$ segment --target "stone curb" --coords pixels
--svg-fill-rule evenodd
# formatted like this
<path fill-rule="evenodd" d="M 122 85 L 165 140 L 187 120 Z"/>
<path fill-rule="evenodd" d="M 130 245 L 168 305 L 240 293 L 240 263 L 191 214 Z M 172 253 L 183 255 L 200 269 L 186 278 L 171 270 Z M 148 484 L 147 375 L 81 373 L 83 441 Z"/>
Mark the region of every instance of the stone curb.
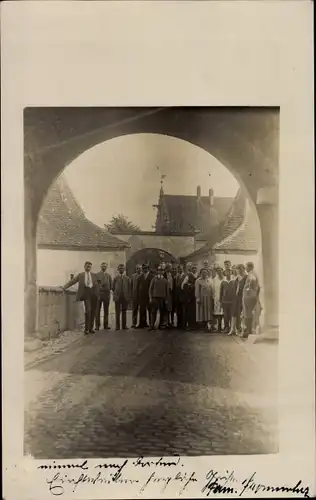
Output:
<path fill-rule="evenodd" d="M 24 352 L 33 352 L 33 351 L 41 349 L 43 347 L 43 343 L 40 339 L 34 338 L 36 339 L 26 339 L 24 342 Z"/>
<path fill-rule="evenodd" d="M 40 349 L 47 346 L 48 343 L 54 343 L 59 341 L 57 340 L 71 332 L 76 331 L 78 330 L 76 329 L 74 330 L 66 330 L 61 332 L 57 335 L 51 338 L 47 339 L 41 339 L 35 332 L 33 337 L 31 336 L 25 339 L 24 340 L 24 352 L 32 352 Z M 114 316 L 114 312 L 110 312 L 109 316 Z"/>
<path fill-rule="evenodd" d="M 73 331 L 62 331 L 62 335 L 66 336 L 71 333 L 74 334 L 71 338 L 63 342 L 58 340 L 60 336 L 45 342 L 35 339 L 32 341 L 25 341 L 24 354 L 25 358 L 24 369 L 28 369 L 33 367 L 33 366 L 43 362 L 60 353 L 65 351 L 70 345 L 76 343 L 82 338 L 79 330 Z M 27 359 L 29 355 L 33 354 L 35 355 L 31 359 Z"/>
<path fill-rule="evenodd" d="M 24 368 L 28 369 L 37 364 L 47 360 L 51 357 L 66 350 L 71 345 L 83 338 L 81 329 L 77 329 L 73 330 L 65 330 L 54 337 L 43 341 L 34 334 L 34 338 L 27 337 L 24 341 L 24 353 L 27 357 L 28 354 L 34 353 L 34 355 L 38 354 L 38 357 L 29 360 L 25 360 Z M 66 336 L 70 335 L 73 334 L 67 341 Z M 114 316 L 114 314 L 110 312 L 110 316 Z"/>

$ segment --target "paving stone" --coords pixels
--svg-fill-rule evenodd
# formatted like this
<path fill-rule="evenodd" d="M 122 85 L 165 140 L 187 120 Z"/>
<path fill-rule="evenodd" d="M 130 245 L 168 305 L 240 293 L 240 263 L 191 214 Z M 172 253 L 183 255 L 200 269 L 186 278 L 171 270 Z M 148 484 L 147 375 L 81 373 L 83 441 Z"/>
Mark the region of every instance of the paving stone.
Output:
<path fill-rule="evenodd" d="M 224 336 L 213 336 L 196 333 L 156 332 L 148 339 L 148 331 L 130 331 L 127 335 L 118 335 L 111 331 L 86 338 L 81 338 L 64 349 L 26 372 L 26 384 L 35 388 L 25 407 L 25 453 L 31 453 L 35 458 L 116 457 L 144 455 L 153 456 L 176 453 L 189 456 L 218 454 L 265 453 L 277 451 L 277 414 L 270 383 L 265 385 L 258 375 L 266 370 L 275 375 L 277 366 L 260 366 L 262 357 L 266 363 L 270 355 L 259 356 L 258 363 L 254 362 L 242 345 Z"/>

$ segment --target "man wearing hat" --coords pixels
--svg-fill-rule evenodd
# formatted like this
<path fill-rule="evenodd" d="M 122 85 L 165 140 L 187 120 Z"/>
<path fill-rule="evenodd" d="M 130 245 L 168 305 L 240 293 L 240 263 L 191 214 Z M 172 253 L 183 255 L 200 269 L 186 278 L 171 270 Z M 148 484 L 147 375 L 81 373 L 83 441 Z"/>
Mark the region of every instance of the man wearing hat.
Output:
<path fill-rule="evenodd" d="M 137 298 L 139 305 L 140 309 L 139 316 L 139 323 L 138 328 L 145 328 L 149 326 L 150 320 L 150 310 L 149 289 L 151 281 L 153 278 L 153 274 L 150 272 L 148 264 L 142 264 L 142 273 L 139 277 L 137 283 Z"/>

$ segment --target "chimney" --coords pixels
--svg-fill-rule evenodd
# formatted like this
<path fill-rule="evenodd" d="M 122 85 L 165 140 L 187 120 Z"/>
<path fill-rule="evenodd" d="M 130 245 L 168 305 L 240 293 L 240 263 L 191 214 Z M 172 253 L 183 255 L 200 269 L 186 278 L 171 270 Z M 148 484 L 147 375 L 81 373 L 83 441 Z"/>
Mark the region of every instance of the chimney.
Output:
<path fill-rule="evenodd" d="M 210 206 L 211 208 L 214 204 L 214 191 L 213 189 L 209 189 L 209 198 Z"/>
<path fill-rule="evenodd" d="M 200 201 L 201 197 L 201 188 L 199 185 L 197 188 L 197 200 Z"/>

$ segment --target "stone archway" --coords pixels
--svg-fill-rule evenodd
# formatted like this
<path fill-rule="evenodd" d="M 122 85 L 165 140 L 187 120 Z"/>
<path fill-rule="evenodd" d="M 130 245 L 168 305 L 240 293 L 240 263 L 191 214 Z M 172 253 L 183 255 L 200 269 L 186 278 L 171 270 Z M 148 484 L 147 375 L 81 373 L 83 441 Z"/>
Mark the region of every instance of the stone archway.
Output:
<path fill-rule="evenodd" d="M 25 230 L 25 329 L 29 334 L 36 330 L 36 224 L 42 202 L 50 186 L 59 174 L 79 155 L 97 144 L 118 136 L 145 132 L 168 135 L 182 139 L 204 149 L 226 166 L 244 188 L 259 216 L 262 236 L 262 253 L 265 287 L 265 323 L 268 331 L 276 331 L 278 323 L 278 244 L 278 155 L 279 133 L 279 108 L 182 108 L 26 108 L 24 112 L 24 149 Z"/>
<path fill-rule="evenodd" d="M 151 269 L 157 269 L 159 262 L 169 262 L 173 264 L 179 263 L 179 260 L 168 252 L 160 249 L 154 248 L 144 248 L 132 254 L 126 263 L 126 270 L 129 277 L 135 270 L 136 265 L 139 264 L 147 263 Z"/>
<path fill-rule="evenodd" d="M 149 249 L 156 249 L 176 258 L 186 256 L 195 250 L 195 243 L 194 234 L 173 234 L 169 235 L 156 232 L 150 232 L 142 231 L 137 233 L 125 233 L 113 232 L 113 234 L 130 245 L 130 247 L 126 252 L 127 259 L 140 250 L 148 248 Z"/>

